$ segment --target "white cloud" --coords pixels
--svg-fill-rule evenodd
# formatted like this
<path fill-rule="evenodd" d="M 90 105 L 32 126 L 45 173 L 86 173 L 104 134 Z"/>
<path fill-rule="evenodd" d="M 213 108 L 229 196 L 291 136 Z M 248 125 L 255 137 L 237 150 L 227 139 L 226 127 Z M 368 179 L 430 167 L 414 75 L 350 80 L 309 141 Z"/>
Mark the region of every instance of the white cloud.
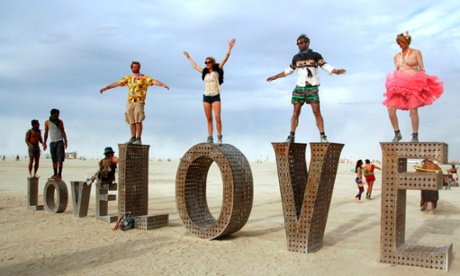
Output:
<path fill-rule="evenodd" d="M 312 48 L 321 53 L 330 64 L 348 69 L 345 76 L 329 76 L 322 71 L 320 93 L 326 131 L 331 142 L 345 143 L 343 155 L 374 159 L 381 158 L 379 141 L 390 141 L 393 134 L 383 102 L 385 75 L 393 70 L 393 55 L 400 50 L 394 40 L 399 32 L 409 30 L 413 37 L 413 47 L 421 49 L 428 74 L 437 74 L 445 84 L 445 92 L 439 101 L 420 110 L 420 136 L 422 141 L 444 141 L 450 144 L 449 153 L 451 158 L 460 159 L 459 139 L 451 132 L 460 121 L 457 110 L 459 79 L 459 32 L 460 4 L 456 1 L 388 1 L 371 3 L 367 1 L 249 1 L 138 1 L 128 4 L 124 1 L 91 1 L 29 2 L 20 0 L 3 3 L 0 16 L 3 27 L 0 32 L 0 117 L 6 134 L 1 136 L 2 154 L 10 155 L 25 152 L 24 134 L 33 117 L 45 122 L 51 108 L 59 108 L 68 131 L 72 149 L 88 155 L 101 150 L 106 146 L 124 142 L 129 138 L 129 131 L 123 117 L 127 88 L 116 88 L 101 96 L 98 89 L 129 74 L 129 65 L 132 60 L 142 61 L 142 72 L 168 84 L 171 88 L 170 92 L 158 87 L 150 88 L 146 107 L 147 117 L 143 141 L 151 143 L 151 156 L 180 158 L 191 146 L 206 139 L 206 123 L 201 101 L 203 86 L 200 75 L 192 68 L 181 52 L 187 50 L 200 65 L 207 56 L 214 56 L 219 60 L 224 57 L 229 38 L 236 37 L 237 43 L 225 68 L 225 82 L 223 86 L 223 108 L 224 140 L 235 145 L 251 159 L 256 156 L 273 156 L 271 141 L 283 141 L 288 134 L 292 110 L 290 95 L 295 81 L 293 76 L 267 83 L 266 78 L 285 69 L 297 51 L 295 40 L 300 33 L 309 34 Z M 299 142 L 318 141 L 318 131 L 309 107 L 304 106 L 297 134 Z M 411 131 L 408 112 L 398 112 L 404 139 L 408 139 Z"/>

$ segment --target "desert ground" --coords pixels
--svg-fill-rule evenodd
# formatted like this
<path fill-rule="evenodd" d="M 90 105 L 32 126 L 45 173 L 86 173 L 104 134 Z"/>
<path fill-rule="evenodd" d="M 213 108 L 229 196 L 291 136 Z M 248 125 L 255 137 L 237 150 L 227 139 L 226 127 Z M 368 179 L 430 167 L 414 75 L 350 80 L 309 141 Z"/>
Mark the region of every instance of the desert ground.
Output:
<path fill-rule="evenodd" d="M 10 157 L 0 163 L 0 275 L 116 275 L 122 274 L 145 275 L 361 275 L 446 275 L 444 271 L 417 267 L 394 265 L 379 262 L 381 201 L 381 172 L 376 170 L 377 179 L 371 200 L 366 200 L 363 194 L 363 203 L 359 204 L 353 200 L 358 188 L 354 182 L 353 164 L 340 164 L 333 192 L 322 249 L 314 253 L 306 254 L 287 251 L 287 246 L 280 192 L 275 162 L 250 162 L 254 183 L 254 199 L 252 211 L 247 224 L 239 231 L 225 238 L 214 240 L 205 240 L 188 233 L 177 213 L 175 202 L 175 179 L 179 160 L 151 160 L 149 166 L 149 215 L 169 213 L 169 226 L 147 231 L 136 229 L 126 231 L 112 230 L 115 224 L 95 220 L 95 189 L 93 185 L 88 216 L 83 218 L 74 218 L 71 198 L 65 213 L 55 214 L 45 211 L 33 211 L 26 208 L 28 161 L 23 156 L 19 162 Z M 407 191 L 406 242 L 438 246 L 453 243 L 454 256 L 448 274 L 460 275 L 460 266 L 456 253 L 460 240 L 460 188 L 453 186 L 451 190 L 442 189 L 435 214 L 421 212 L 419 207 L 420 191 Z M 63 179 L 70 189 L 70 181 L 82 181 L 97 170 L 97 160 L 82 160 L 72 159 L 64 162 Z M 217 165 L 213 164 L 208 175 L 207 190 L 208 204 L 213 214 L 218 215 L 222 199 L 222 184 L 220 172 Z M 43 188 L 47 180 L 52 174 L 51 159 L 41 159 L 39 204 L 43 204 Z M 109 214 L 117 214 L 117 201 L 109 202 Z M 445 171 L 449 167 L 448 163 L 441 166 Z"/>

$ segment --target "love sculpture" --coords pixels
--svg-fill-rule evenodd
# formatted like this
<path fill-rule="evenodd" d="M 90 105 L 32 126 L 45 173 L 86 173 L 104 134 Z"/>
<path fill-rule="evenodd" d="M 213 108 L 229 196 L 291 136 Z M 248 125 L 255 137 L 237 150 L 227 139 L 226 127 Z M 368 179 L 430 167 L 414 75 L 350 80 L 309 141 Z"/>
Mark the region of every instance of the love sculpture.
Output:
<path fill-rule="evenodd" d="M 209 143 L 200 143 L 189 149 L 181 159 L 177 172 L 176 179 L 176 204 L 179 215 L 188 231 L 201 238 L 212 239 L 229 235 L 238 231 L 246 224 L 252 209 L 253 197 L 253 181 L 252 172 L 249 163 L 244 155 L 234 146 L 227 144 L 219 146 Z M 206 193 L 206 184 L 208 171 L 213 162 L 217 164 L 222 175 L 223 189 L 223 197 L 220 215 L 216 220 L 210 212 L 207 204 Z"/>
<path fill-rule="evenodd" d="M 305 151 L 306 149 L 306 144 L 294 143 L 272 143 L 276 156 L 277 168 L 285 221 L 285 228 L 288 246 L 289 251 L 305 253 L 316 252 L 321 248 L 334 186 L 341 151 L 344 145 L 332 143 L 311 143 L 311 155 L 310 170 L 307 171 Z"/>
<path fill-rule="evenodd" d="M 438 160 L 442 163 L 447 163 L 447 158 L 448 146 L 444 143 L 381 143 L 383 157 L 382 164 L 382 192 L 381 215 L 380 256 L 380 261 L 386 263 L 424 267 L 428 268 L 441 269 L 447 271 L 452 258 L 452 244 L 439 247 L 405 243 L 406 199 L 407 190 L 438 190 L 442 188 L 443 183 L 442 179 L 443 175 L 439 173 L 415 172 L 407 172 L 407 158 L 422 159 L 426 158 Z"/>
<path fill-rule="evenodd" d="M 117 221 L 118 216 L 112 215 L 108 215 L 108 202 L 116 200 L 116 194 L 109 194 L 109 191 L 118 189 L 118 215 L 123 215 L 126 211 L 130 211 L 132 215 L 136 217 L 136 223 L 134 227 L 143 230 L 147 230 L 168 226 L 169 214 L 153 215 L 148 215 L 148 170 L 149 162 L 148 157 L 149 149 L 149 145 L 133 145 L 119 144 L 119 178 L 119 183 L 103 183 L 99 181 L 96 184 L 96 219 L 105 221 L 110 223 Z M 66 210 L 68 202 L 68 192 L 66 183 L 58 179 L 49 179 L 45 185 L 43 194 L 44 202 L 44 206 L 38 204 L 38 196 L 39 178 L 33 177 L 28 177 L 28 184 L 27 208 L 33 210 L 41 210 L 45 209 L 52 213 L 61 213 Z M 71 181 L 72 200 L 73 206 L 74 216 L 81 218 L 87 216 L 91 188 L 92 184 L 82 181 Z"/>
<path fill-rule="evenodd" d="M 203 239 L 216 239 L 239 231 L 247 222 L 252 209 L 253 197 L 253 178 L 249 163 L 244 155 L 234 146 L 227 144 L 219 146 L 208 143 L 200 143 L 189 149 L 181 159 L 176 173 L 176 207 L 186 229 L 193 234 Z M 287 241 L 289 251 L 305 253 L 315 252 L 321 249 L 341 152 L 344 144 L 326 143 L 311 143 L 311 159 L 308 171 L 305 156 L 306 144 L 292 143 L 272 143 L 275 153 L 284 216 Z M 447 162 L 447 143 L 380 143 L 383 157 L 382 174 L 381 230 L 380 243 L 380 262 L 447 270 L 452 260 L 452 244 L 438 247 L 405 243 L 406 190 L 438 190 L 442 188 L 442 174 L 428 173 L 407 173 L 407 158 L 419 159 L 426 158 L 435 159 L 443 163 Z M 168 225 L 168 214 L 156 216 L 147 216 L 148 206 L 148 145 L 125 145 L 119 144 L 120 159 L 119 168 L 118 205 L 119 215 L 130 209 L 139 219 L 137 228 L 147 230 Z M 206 194 L 207 174 L 213 162 L 217 164 L 222 175 L 223 189 L 223 198 L 219 218 L 214 218 L 208 208 Z M 62 180 L 49 180 L 44 189 L 45 209 L 51 212 L 63 212 L 67 204 L 67 188 Z M 74 215 L 79 217 L 86 216 L 90 187 L 85 187 L 85 182 L 73 181 L 72 186 Z M 38 178 L 28 178 L 28 193 L 27 208 L 34 210 L 44 210 L 43 205 L 38 205 Z M 97 193 L 99 219 L 104 219 L 108 208 L 100 202 L 115 200 L 115 195 L 107 195 L 108 190 L 116 189 L 116 184 Z M 114 218 L 107 216 L 106 221 L 112 222 Z"/>

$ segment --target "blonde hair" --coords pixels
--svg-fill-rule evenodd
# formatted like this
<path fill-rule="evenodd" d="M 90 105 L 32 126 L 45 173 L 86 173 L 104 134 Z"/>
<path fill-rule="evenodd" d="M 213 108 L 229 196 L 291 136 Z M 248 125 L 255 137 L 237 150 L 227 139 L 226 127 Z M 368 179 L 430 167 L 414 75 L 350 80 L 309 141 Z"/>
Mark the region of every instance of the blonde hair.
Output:
<path fill-rule="evenodd" d="M 215 63 L 216 65 L 216 61 L 214 57 L 206 57 L 205 61 L 206 60 L 208 60 L 208 59 L 212 61 L 214 65 Z"/>
<path fill-rule="evenodd" d="M 407 41 L 410 46 L 411 41 L 411 37 L 408 32 L 407 30 L 405 33 L 401 33 L 397 35 L 396 40 L 397 44 L 398 43 L 402 41 Z"/>

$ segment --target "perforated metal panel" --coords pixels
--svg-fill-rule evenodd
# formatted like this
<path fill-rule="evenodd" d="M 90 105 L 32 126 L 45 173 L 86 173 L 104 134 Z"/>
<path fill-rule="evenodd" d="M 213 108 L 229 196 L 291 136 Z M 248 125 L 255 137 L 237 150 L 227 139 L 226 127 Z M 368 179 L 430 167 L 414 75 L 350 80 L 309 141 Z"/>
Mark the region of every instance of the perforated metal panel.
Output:
<path fill-rule="evenodd" d="M 442 163 L 447 163 L 447 158 L 448 146 L 444 143 L 380 143 L 382 150 L 382 192 L 381 215 L 380 261 L 384 263 L 422 267 L 437 269 L 448 270 L 452 257 L 452 244 L 439 247 L 410 244 L 405 244 L 406 200 L 406 190 L 437 190 L 441 189 L 443 183 L 441 174 L 431 173 L 407 173 L 407 158 L 420 159 L 426 158 L 437 160 Z"/>
<path fill-rule="evenodd" d="M 134 228 L 140 229 L 143 230 L 150 230 L 166 226 L 168 225 L 169 215 L 167 214 L 162 214 L 164 215 L 143 216 L 135 217 L 135 223 Z"/>
<path fill-rule="evenodd" d="M 133 145 L 119 144 L 119 162 L 118 166 L 119 170 L 118 210 L 119 216 L 122 216 L 125 212 L 130 211 L 133 216 L 140 216 L 148 214 L 148 176 L 149 162 L 148 158 L 149 152 L 149 145 Z"/>
<path fill-rule="evenodd" d="M 208 239 L 213 239 L 234 233 L 242 228 L 246 223 L 252 210 L 253 194 L 253 181 L 251 168 L 245 156 L 235 147 L 229 144 L 224 144 L 220 146 L 208 143 L 202 143 L 196 145 L 189 149 L 181 159 L 176 176 L 176 204 L 178 212 L 187 230 L 198 237 Z M 208 209 L 206 197 L 206 184 L 208 171 L 213 162 L 216 162 L 220 170 L 222 176 L 223 190 L 223 198 L 221 210 L 219 217 L 215 219 Z"/>
<path fill-rule="evenodd" d="M 305 151 L 306 149 L 306 144 L 294 143 L 272 143 L 275 152 L 283 209 L 288 247 L 289 251 L 305 253 L 317 252 L 322 246 L 323 238 L 335 180 L 337 173 L 339 160 L 341 151 L 344 145 L 332 143 L 311 143 L 311 160 L 309 172 L 307 170 Z"/>

